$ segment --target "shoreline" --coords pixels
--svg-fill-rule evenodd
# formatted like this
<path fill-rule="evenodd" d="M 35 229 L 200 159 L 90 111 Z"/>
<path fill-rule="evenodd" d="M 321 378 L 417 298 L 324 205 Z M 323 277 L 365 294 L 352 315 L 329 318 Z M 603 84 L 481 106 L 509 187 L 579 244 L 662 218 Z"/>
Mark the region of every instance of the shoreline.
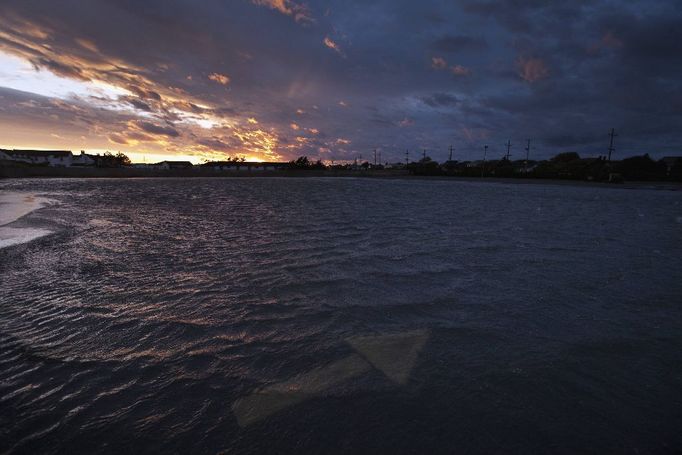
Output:
<path fill-rule="evenodd" d="M 32 193 L 7 192 L 5 193 L 0 193 L 0 250 L 8 247 L 26 243 L 44 237 L 53 233 L 53 231 L 41 228 L 31 227 L 9 227 L 9 225 L 15 223 L 31 213 L 47 206 L 51 201 L 45 198 L 39 197 Z"/>
<path fill-rule="evenodd" d="M 665 191 L 682 191 L 682 182 L 668 181 L 628 181 L 621 183 L 612 183 L 580 180 L 558 179 L 491 177 L 475 177 L 435 175 L 413 175 L 398 171 L 392 172 L 383 171 L 379 172 L 342 172 L 309 170 L 303 171 L 219 172 L 209 172 L 201 170 L 143 171 L 134 169 L 106 168 L 82 169 L 43 168 L 40 172 L 19 172 L 14 175 L 0 172 L 0 183 L 4 180 L 42 179 L 167 179 L 250 178 L 346 178 L 400 180 L 425 180 L 454 182 L 532 185 L 556 185 L 624 189 L 643 189 Z M 0 222 L 0 226 L 5 223 Z"/>

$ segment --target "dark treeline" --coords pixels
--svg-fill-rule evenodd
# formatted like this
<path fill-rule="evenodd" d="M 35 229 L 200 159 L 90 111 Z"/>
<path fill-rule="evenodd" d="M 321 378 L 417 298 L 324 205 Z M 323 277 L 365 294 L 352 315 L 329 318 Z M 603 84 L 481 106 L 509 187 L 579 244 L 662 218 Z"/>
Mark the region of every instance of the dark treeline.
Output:
<path fill-rule="evenodd" d="M 593 158 L 581 158 L 577 152 L 559 153 L 548 160 L 510 160 L 505 158 L 497 160 L 463 161 L 452 160 L 440 163 L 427 156 L 414 162 L 377 165 L 367 162 L 347 164 L 325 165 L 319 161 L 314 162 L 305 157 L 301 157 L 291 163 L 292 167 L 299 169 L 324 169 L 350 171 L 354 170 L 361 171 L 365 170 L 380 171 L 386 169 L 403 169 L 414 175 L 514 178 L 528 178 L 618 182 L 623 180 L 634 181 L 682 181 L 682 157 L 672 157 L 654 160 L 648 154 L 626 158 L 618 161 L 608 161 L 605 157 Z"/>

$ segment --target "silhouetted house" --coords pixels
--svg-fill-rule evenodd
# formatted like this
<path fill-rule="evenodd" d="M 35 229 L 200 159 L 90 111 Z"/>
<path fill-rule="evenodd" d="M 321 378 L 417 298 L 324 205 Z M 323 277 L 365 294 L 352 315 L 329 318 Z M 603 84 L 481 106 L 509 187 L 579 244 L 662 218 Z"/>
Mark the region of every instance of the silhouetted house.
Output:
<path fill-rule="evenodd" d="M 671 175 L 671 171 L 677 166 L 678 166 L 682 165 L 682 157 L 679 157 L 671 156 L 669 157 L 664 157 L 660 160 L 666 167 L 666 175 L 669 176 Z"/>
<path fill-rule="evenodd" d="M 187 161 L 164 161 L 154 165 L 159 169 L 167 170 L 186 169 L 190 169 L 194 166 L 191 162 Z"/>
<path fill-rule="evenodd" d="M 219 161 L 217 162 L 209 162 L 202 165 L 202 167 L 218 171 L 258 172 L 273 171 L 287 169 L 290 167 L 289 163 L 269 162 L 255 162 L 223 161 Z"/>
<path fill-rule="evenodd" d="M 10 160 L 37 165 L 44 165 L 54 167 L 70 167 L 72 164 L 73 156 L 71 151 L 54 151 L 32 150 L 15 150 L 5 150 L 4 153 L 10 157 Z"/>
<path fill-rule="evenodd" d="M 441 169 L 446 172 L 454 172 L 457 170 L 459 161 L 454 160 L 448 160 L 439 165 Z"/>

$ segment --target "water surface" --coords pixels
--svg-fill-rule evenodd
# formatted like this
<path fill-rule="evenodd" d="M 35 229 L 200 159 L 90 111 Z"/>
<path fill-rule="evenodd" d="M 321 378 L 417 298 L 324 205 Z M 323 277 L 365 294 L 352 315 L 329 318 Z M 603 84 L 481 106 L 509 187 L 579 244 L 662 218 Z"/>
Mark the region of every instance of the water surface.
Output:
<path fill-rule="evenodd" d="M 0 453 L 222 452 L 239 453 L 268 452 L 516 453 L 581 452 L 667 453 L 682 449 L 682 196 L 679 192 L 540 185 L 520 185 L 424 180 L 242 178 L 238 179 L 8 180 L 0 182 L 0 192 L 30 194 L 56 201 L 7 226 L 17 229 L 43 229 L 53 233 L 33 241 L 0 249 Z"/>

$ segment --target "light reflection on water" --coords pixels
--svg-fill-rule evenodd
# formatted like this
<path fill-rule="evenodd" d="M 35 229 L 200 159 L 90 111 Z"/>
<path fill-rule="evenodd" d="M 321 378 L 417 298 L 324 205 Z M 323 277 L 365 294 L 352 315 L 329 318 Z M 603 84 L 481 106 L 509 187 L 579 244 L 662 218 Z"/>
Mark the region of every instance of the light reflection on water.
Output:
<path fill-rule="evenodd" d="M 0 250 L 0 449 L 22 452 L 157 451 L 202 452 L 457 451 L 658 450 L 680 447 L 682 420 L 682 273 L 682 196 L 672 192 L 529 185 L 508 185 L 430 181 L 322 179 L 111 180 L 3 180 L 0 190 L 33 192 L 60 201 L 15 223 L 20 228 L 48 229 L 55 234 L 30 243 Z"/>

